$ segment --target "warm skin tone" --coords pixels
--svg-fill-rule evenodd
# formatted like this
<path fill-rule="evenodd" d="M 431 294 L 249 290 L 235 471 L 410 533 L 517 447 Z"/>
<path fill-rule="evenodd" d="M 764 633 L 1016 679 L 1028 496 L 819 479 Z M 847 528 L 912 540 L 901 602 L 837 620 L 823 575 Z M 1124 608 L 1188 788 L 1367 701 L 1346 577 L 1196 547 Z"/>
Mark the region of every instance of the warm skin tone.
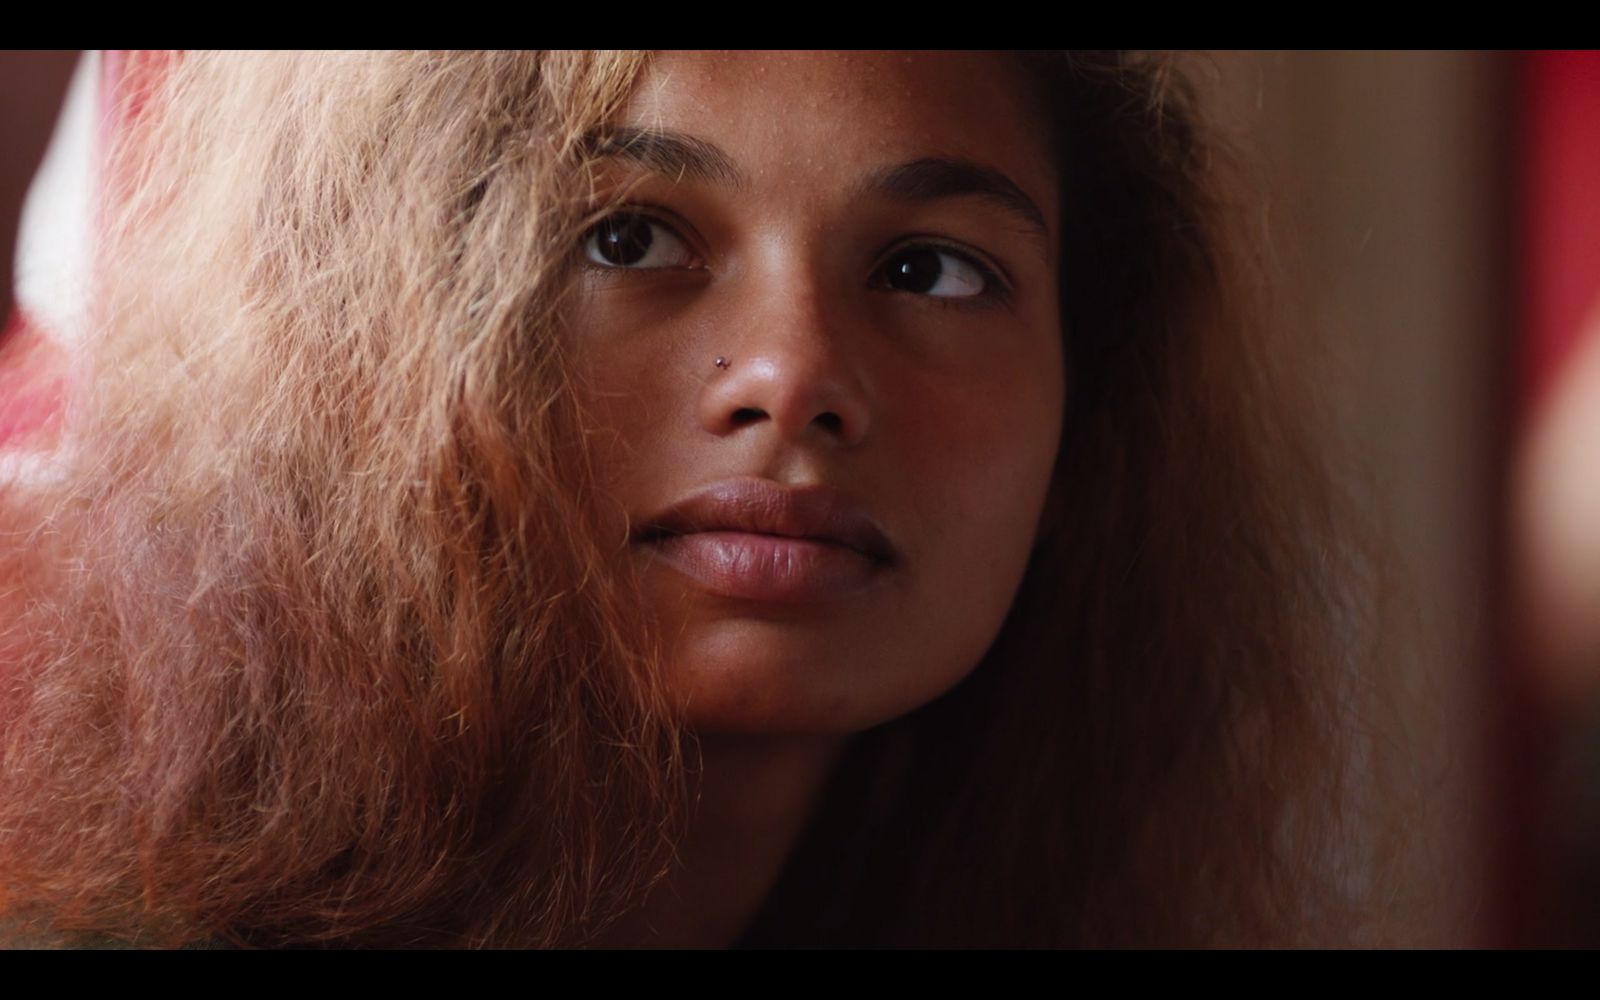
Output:
<path fill-rule="evenodd" d="M 770 888 L 846 738 L 930 702 L 967 676 L 994 640 L 1019 584 L 1038 528 L 1059 441 L 1065 390 L 1056 281 L 1059 201 L 1055 172 L 1020 77 L 991 55 L 672 54 L 656 58 L 615 133 L 632 148 L 607 158 L 601 187 L 628 207 L 585 241 L 574 353 L 599 427 L 599 468 L 630 527 L 713 482 L 753 478 L 791 487 L 827 485 L 851 497 L 894 546 L 893 559 L 871 566 L 868 582 L 799 601 L 754 600 L 715 592 L 641 541 L 626 549 L 669 639 L 672 680 L 705 751 L 698 809 L 680 870 L 617 942 L 716 946 L 734 940 Z"/>

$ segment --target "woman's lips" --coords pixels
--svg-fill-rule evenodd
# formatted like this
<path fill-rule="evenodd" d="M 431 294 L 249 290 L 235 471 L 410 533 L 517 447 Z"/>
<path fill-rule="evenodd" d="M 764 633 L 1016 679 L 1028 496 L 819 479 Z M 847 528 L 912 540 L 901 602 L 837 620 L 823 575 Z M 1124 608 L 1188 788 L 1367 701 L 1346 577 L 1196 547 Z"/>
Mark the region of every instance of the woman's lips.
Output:
<path fill-rule="evenodd" d="M 794 487 L 751 476 L 710 483 L 639 521 L 632 538 L 647 551 L 717 596 L 755 601 L 795 603 L 837 601 L 854 595 L 874 584 L 900 562 L 897 550 L 863 505 L 841 490 L 820 483 Z"/>
<path fill-rule="evenodd" d="M 725 530 L 716 530 L 664 536 L 644 543 L 649 550 L 713 594 L 729 598 L 780 603 L 809 603 L 839 600 L 855 595 L 873 584 L 886 567 L 883 562 L 844 545 L 824 540 Z"/>

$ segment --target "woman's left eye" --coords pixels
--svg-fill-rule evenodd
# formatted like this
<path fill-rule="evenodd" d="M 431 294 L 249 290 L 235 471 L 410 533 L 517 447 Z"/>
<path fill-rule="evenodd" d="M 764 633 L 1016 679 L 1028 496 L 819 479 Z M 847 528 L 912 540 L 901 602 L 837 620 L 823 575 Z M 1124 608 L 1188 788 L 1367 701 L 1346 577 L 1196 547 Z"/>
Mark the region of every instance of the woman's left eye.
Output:
<path fill-rule="evenodd" d="M 607 268 L 651 269 L 690 268 L 697 266 L 697 258 L 686 242 L 668 226 L 644 215 L 622 214 L 602 221 L 589 230 L 583 241 L 584 255 L 590 263 Z"/>
<path fill-rule="evenodd" d="M 897 252 L 882 265 L 878 272 L 879 280 L 890 289 L 941 298 L 970 298 L 980 296 L 991 290 L 994 279 L 987 269 L 958 253 L 932 246 L 908 248 Z"/>

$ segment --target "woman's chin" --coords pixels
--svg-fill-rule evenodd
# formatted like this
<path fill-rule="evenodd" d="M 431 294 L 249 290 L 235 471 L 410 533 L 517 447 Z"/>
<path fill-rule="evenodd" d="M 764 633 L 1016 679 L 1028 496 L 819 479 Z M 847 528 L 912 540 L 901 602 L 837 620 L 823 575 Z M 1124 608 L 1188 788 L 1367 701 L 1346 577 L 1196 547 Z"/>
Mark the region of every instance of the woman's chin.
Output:
<path fill-rule="evenodd" d="M 843 735 L 864 731 L 920 708 L 958 683 L 968 670 L 953 662 L 947 664 L 911 642 L 886 643 L 883 636 L 842 628 L 829 629 L 812 622 L 721 616 L 688 621 L 677 629 L 668 657 L 669 683 L 693 729 L 704 732 Z"/>

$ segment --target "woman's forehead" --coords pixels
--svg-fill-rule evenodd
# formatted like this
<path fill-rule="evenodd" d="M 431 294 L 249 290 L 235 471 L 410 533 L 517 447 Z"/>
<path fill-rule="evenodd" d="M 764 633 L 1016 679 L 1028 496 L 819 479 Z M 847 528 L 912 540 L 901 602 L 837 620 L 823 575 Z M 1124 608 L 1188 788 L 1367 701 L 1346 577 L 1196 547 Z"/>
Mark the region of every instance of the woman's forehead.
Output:
<path fill-rule="evenodd" d="M 871 173 L 894 164 L 929 157 L 952 157 L 980 164 L 1010 177 L 1050 214 L 1056 209 L 1055 167 L 1049 156 L 1051 136 L 1028 92 L 1024 75 L 1002 55 L 990 53 L 755 52 L 672 52 L 655 55 L 621 116 L 621 125 L 667 130 L 702 140 L 724 154 L 755 182 L 822 174 L 840 178 Z"/>

